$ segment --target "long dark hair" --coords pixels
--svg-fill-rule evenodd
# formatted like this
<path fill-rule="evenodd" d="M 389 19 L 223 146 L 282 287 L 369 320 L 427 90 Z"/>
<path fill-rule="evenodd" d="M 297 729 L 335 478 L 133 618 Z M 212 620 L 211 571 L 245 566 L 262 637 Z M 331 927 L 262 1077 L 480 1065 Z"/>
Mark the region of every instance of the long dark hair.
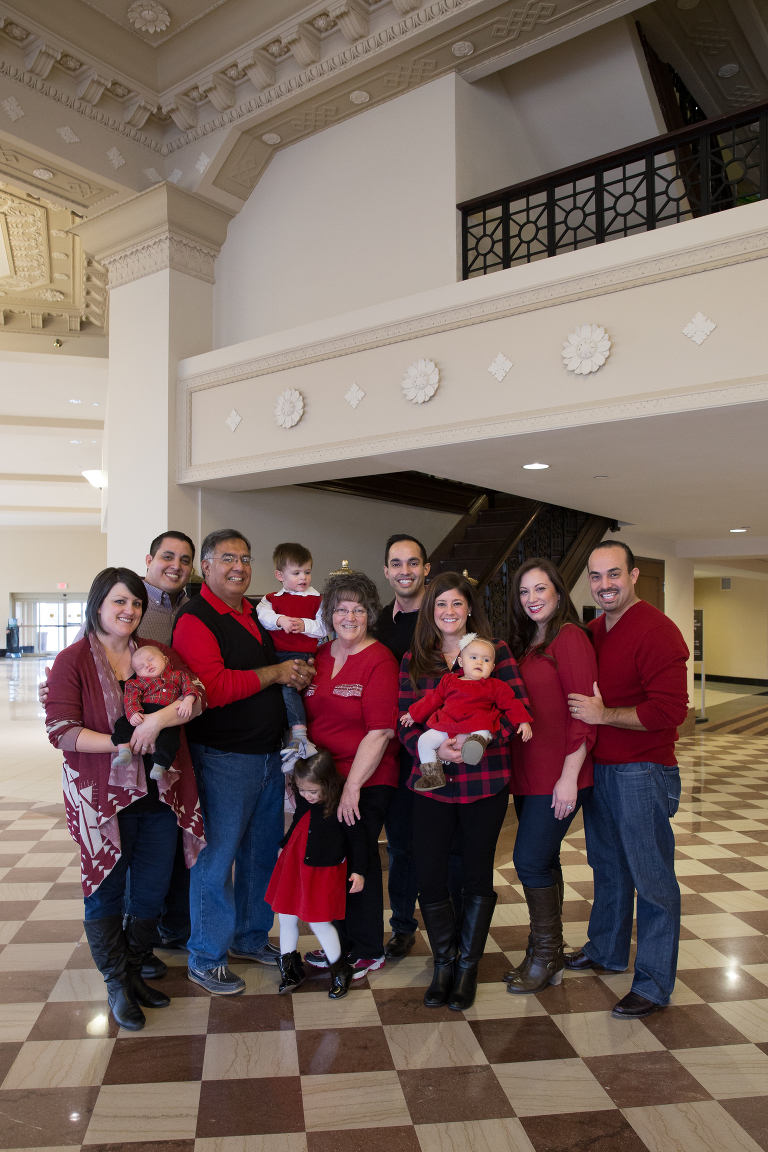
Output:
<path fill-rule="evenodd" d="M 137 573 L 125 567 L 108 567 L 99 572 L 94 579 L 88 594 L 85 613 L 85 633 L 102 632 L 99 616 L 101 606 L 114 586 L 121 583 L 127 587 L 132 596 L 142 601 L 142 618 L 147 609 L 148 595 L 143 581 Z"/>
<path fill-rule="evenodd" d="M 328 817 L 335 815 L 341 796 L 345 781 L 336 768 L 332 755 L 327 749 L 319 748 L 315 754 L 305 759 L 301 757 L 295 761 L 293 768 L 293 787 L 297 791 L 298 781 L 319 785 L 323 789 L 324 815 Z"/>
<path fill-rule="evenodd" d="M 472 622 L 467 631 L 473 631 L 482 639 L 492 640 L 491 629 L 483 606 L 474 587 L 466 577 L 456 572 L 446 572 L 438 575 L 428 586 L 418 614 L 411 650 L 409 674 L 414 689 L 422 677 L 440 677 L 447 671 L 442 652 L 442 636 L 435 623 L 435 601 L 448 591 L 456 591 L 463 597 L 469 606 Z"/>
<path fill-rule="evenodd" d="M 546 624 L 544 638 L 533 650 L 534 654 L 544 655 L 546 649 L 555 639 L 563 626 L 567 623 L 575 624 L 584 630 L 559 571 L 550 560 L 543 558 L 531 558 L 523 563 L 514 574 L 511 596 L 511 606 L 512 620 L 510 634 L 510 647 L 516 660 L 520 661 L 529 650 L 537 630 L 537 625 L 525 612 L 520 601 L 520 585 L 523 577 L 533 570 L 541 570 L 552 583 L 558 596 L 558 604 L 555 611 Z"/>

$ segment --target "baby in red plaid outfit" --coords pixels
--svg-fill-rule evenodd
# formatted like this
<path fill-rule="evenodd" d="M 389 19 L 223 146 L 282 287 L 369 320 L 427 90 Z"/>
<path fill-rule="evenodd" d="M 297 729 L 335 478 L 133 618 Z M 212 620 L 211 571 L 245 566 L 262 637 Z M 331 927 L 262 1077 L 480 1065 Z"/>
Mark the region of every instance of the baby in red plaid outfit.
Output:
<path fill-rule="evenodd" d="M 458 660 L 463 676 L 451 672 L 442 677 L 437 687 L 415 702 L 399 719 L 403 727 L 410 727 L 414 722 L 427 724 L 427 730 L 417 739 L 422 777 L 415 785 L 415 790 L 428 791 L 444 787 L 446 782 L 442 766 L 437 759 L 437 750 L 446 739 L 457 736 L 464 764 L 478 765 L 499 727 L 498 720 L 501 711 L 515 725 L 524 742 L 532 736 L 529 713 L 507 683 L 491 678 L 497 656 L 492 642 L 470 633 L 461 638 Z"/>
<path fill-rule="evenodd" d="M 191 679 L 185 672 L 173 670 L 159 648 L 145 644 L 135 650 L 130 663 L 136 675 L 126 682 L 124 693 L 125 715 L 116 722 L 111 741 L 118 746 L 118 753 L 112 760 L 114 766 L 121 767 L 130 764 L 133 756 L 130 746 L 131 731 L 144 720 L 146 714 L 159 711 L 175 702 L 178 715 L 185 720 L 189 719 L 199 693 Z M 155 780 L 161 780 L 166 769 L 171 767 L 178 753 L 180 736 L 178 727 L 166 727 L 158 733 L 155 743 L 154 762 L 149 776 Z"/>

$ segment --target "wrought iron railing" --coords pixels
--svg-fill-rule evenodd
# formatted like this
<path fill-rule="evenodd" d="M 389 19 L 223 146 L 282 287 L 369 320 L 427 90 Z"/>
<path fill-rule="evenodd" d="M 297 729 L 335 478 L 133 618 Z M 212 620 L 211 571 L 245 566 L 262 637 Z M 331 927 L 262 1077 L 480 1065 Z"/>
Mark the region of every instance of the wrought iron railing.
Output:
<path fill-rule="evenodd" d="M 758 104 L 734 114 L 711 119 L 620 151 L 461 204 L 463 245 L 463 278 L 466 279 L 661 227 L 768 198 L 768 103 Z"/>

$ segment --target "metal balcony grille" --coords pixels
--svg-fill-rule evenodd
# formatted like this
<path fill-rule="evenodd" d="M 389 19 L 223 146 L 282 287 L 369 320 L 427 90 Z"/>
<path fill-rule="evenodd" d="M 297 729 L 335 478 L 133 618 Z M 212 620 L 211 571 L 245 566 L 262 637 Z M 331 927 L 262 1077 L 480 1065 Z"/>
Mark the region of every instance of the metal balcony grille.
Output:
<path fill-rule="evenodd" d="M 463 275 L 466 279 L 721 211 L 768 197 L 768 102 L 737 113 L 705 121 L 597 159 L 458 205 L 462 213 Z"/>

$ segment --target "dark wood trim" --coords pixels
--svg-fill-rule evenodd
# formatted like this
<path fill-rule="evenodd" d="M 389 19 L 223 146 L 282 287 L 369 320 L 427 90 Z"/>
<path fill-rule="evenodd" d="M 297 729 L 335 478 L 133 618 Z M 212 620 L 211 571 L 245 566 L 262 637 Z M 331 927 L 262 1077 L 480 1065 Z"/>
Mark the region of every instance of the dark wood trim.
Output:
<path fill-rule="evenodd" d="M 569 592 L 573 589 L 587 563 L 590 552 L 603 538 L 613 521 L 607 518 L 598 516 L 590 516 L 559 565 L 559 570 L 566 587 Z"/>
<path fill-rule="evenodd" d="M 414 471 L 407 471 L 305 483 L 301 487 L 332 492 L 406 506 L 443 512 L 459 516 L 476 515 L 488 504 L 488 493 L 482 488 Z"/>
<path fill-rule="evenodd" d="M 478 579 L 477 588 L 478 594 L 483 595 L 489 581 L 531 528 L 537 518 L 547 506 L 544 502 L 532 502 L 530 511 L 527 518 L 514 536 L 508 538 L 498 550 L 481 573 Z"/>

